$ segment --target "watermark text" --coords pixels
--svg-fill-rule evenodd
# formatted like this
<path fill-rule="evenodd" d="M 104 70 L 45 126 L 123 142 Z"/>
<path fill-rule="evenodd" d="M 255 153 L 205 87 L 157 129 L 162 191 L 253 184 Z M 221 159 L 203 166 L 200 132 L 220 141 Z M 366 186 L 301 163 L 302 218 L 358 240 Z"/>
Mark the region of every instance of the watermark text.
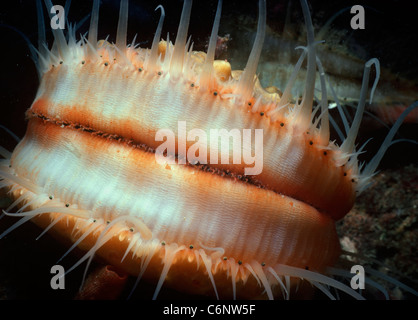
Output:
<path fill-rule="evenodd" d="M 202 129 L 194 128 L 187 132 L 186 125 L 186 121 L 178 121 L 177 138 L 175 133 L 169 129 L 161 129 L 156 132 L 155 141 L 163 141 L 156 149 L 156 161 L 160 164 L 185 164 L 188 162 L 192 164 L 219 164 L 219 159 L 221 164 L 234 164 L 241 165 L 243 162 L 249 166 L 244 169 L 244 175 L 257 175 L 261 173 L 263 169 L 263 129 L 233 129 L 229 130 L 223 129 L 210 129 L 208 133 Z M 176 162 L 175 154 L 179 155 Z"/>

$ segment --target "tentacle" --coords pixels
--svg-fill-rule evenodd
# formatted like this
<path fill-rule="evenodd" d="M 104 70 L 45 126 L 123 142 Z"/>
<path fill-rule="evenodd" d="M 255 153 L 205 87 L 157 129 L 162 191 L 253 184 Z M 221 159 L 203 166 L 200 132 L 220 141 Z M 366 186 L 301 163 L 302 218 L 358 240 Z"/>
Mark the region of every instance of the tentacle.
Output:
<path fill-rule="evenodd" d="M 55 225 L 61 220 L 66 217 L 65 216 L 64 214 L 58 214 L 58 215 L 42 232 L 34 239 L 37 240 L 38 240 L 45 234 Z"/>
<path fill-rule="evenodd" d="M 93 5 L 91 17 L 89 30 L 88 35 L 88 41 L 91 45 L 90 53 L 94 55 L 94 51 L 95 52 L 97 48 L 98 24 L 99 18 L 99 14 L 100 0 L 94 0 Z"/>
<path fill-rule="evenodd" d="M 165 12 L 163 6 L 159 5 L 155 10 L 160 9 L 161 13 L 160 19 L 153 40 L 150 53 L 148 57 L 147 57 L 143 66 L 151 72 L 155 71 L 155 69 L 158 59 L 158 47 L 161 36 L 162 29 L 165 16 Z"/>
<path fill-rule="evenodd" d="M 320 117 L 321 121 L 320 132 L 319 134 L 320 138 L 320 144 L 323 145 L 327 145 L 329 144 L 330 134 L 329 125 L 328 104 L 327 93 L 325 79 L 325 73 L 321 62 L 319 58 L 317 56 L 317 62 L 318 70 L 320 74 L 321 88 L 321 106 L 322 112 Z"/>
<path fill-rule="evenodd" d="M 134 291 L 142 277 L 148 266 L 151 260 L 151 259 L 160 247 L 161 243 L 162 242 L 157 239 L 153 239 L 152 241 L 147 243 L 147 246 L 148 252 L 143 254 L 142 255 L 141 269 L 139 273 L 135 283 L 128 297 L 128 299 L 131 297 Z"/>
<path fill-rule="evenodd" d="M 153 301 L 157 298 L 159 291 L 160 291 L 165 279 L 172 264 L 174 259 L 177 252 L 182 250 L 186 247 L 184 245 L 180 246 L 179 246 L 175 243 L 173 243 L 169 245 L 165 244 L 165 252 L 164 261 L 163 259 L 164 266 L 162 271 L 158 282 L 153 296 Z"/>
<path fill-rule="evenodd" d="M 305 85 L 305 89 L 302 101 L 299 112 L 295 120 L 296 120 L 301 131 L 301 132 L 305 132 L 309 128 L 310 124 L 314 94 L 315 85 L 316 65 L 316 58 L 314 36 L 314 32 L 311 17 L 308 6 L 306 0 L 301 0 L 301 4 L 306 26 L 307 32 L 307 49 L 308 53 L 307 70 Z"/>
<path fill-rule="evenodd" d="M 280 264 L 275 267 L 275 270 L 278 274 L 287 275 L 307 280 L 315 285 L 314 283 L 320 283 L 328 285 L 337 289 L 355 298 L 360 300 L 364 300 L 364 297 L 359 294 L 351 288 L 336 280 L 319 273 L 299 268 L 281 264 Z"/>
<path fill-rule="evenodd" d="M 212 270 L 212 259 L 206 255 L 205 251 L 202 249 L 200 249 L 199 252 L 201 258 L 205 266 L 210 280 L 214 289 L 217 299 L 219 300 L 219 296 L 217 291 L 215 282 L 213 277 Z"/>
<path fill-rule="evenodd" d="M 266 26 L 266 0 L 259 0 L 259 13 L 257 31 L 256 37 L 249 57 L 245 68 L 243 72 L 240 77 L 239 82 L 237 86 L 236 93 L 242 96 L 237 102 L 240 103 L 244 102 L 250 98 L 253 92 L 254 86 L 254 81 L 259 60 L 264 42 Z"/>
<path fill-rule="evenodd" d="M 33 218 L 33 216 L 26 216 L 19 220 L 7 229 L 2 233 L 0 235 L 0 239 L 1 239 L 8 234 L 26 222 Z M 3 213 L 5 213 L 4 210 Z"/>
<path fill-rule="evenodd" d="M 277 280 L 284 292 L 284 298 L 287 300 L 289 300 L 290 296 L 290 292 L 289 291 L 285 286 L 283 282 L 279 276 L 276 272 L 272 267 L 268 267 L 268 271 L 273 275 L 276 280 Z"/>
<path fill-rule="evenodd" d="M 177 33 L 174 49 L 170 63 L 170 75 L 175 79 L 177 79 L 183 71 L 184 55 L 185 48 L 187 37 L 188 29 L 190 18 L 192 4 L 192 0 L 184 0 L 183 8 L 181 16 L 180 22 Z"/>
<path fill-rule="evenodd" d="M 219 0 L 216 13 L 211 35 L 209 42 L 208 50 L 199 80 L 200 90 L 204 90 L 211 89 L 211 84 L 213 79 L 213 75 L 214 71 L 213 64 L 215 58 L 215 54 L 216 46 L 218 38 L 218 33 L 221 15 L 222 7 L 222 0 Z"/>
<path fill-rule="evenodd" d="M 373 86 L 370 100 L 371 100 L 376 86 L 379 79 L 380 62 L 374 58 L 366 62 L 364 70 L 362 86 L 360 96 L 360 98 L 357 109 L 356 114 L 349 132 L 346 139 L 341 146 L 341 151 L 344 153 L 350 153 L 353 151 L 355 142 L 363 115 L 364 110 L 365 108 L 367 91 L 371 66 L 374 64 L 376 68 L 376 78 Z"/>
<path fill-rule="evenodd" d="M 83 233 L 73 244 L 60 258 L 57 262 L 58 263 L 63 259 L 74 249 L 88 236 L 94 232 L 101 226 L 101 222 L 103 223 L 103 221 L 96 221 L 95 219 L 90 218 L 87 222 L 87 223 L 91 223 L 87 230 L 83 231 Z"/>
<path fill-rule="evenodd" d="M 302 64 L 306 56 L 307 52 L 306 48 L 304 47 L 297 47 L 304 49 L 295 66 L 289 79 L 285 89 L 276 108 L 272 110 L 267 113 L 267 116 L 271 116 L 279 110 L 288 105 L 291 100 L 292 96 L 291 91 L 293 87 Z"/>
<path fill-rule="evenodd" d="M 369 181 L 379 164 L 385 153 L 391 144 L 393 138 L 396 133 L 404 120 L 409 113 L 414 109 L 418 107 L 418 101 L 416 101 L 403 112 L 397 120 L 387 135 L 381 146 L 376 154 L 361 173 L 359 182 L 357 187 L 359 192 L 360 193 L 366 189 Z"/>
<path fill-rule="evenodd" d="M 121 0 L 120 6 L 119 17 L 116 40 L 116 48 L 120 50 L 119 52 L 118 50 L 118 57 L 122 57 L 125 56 L 126 43 L 127 39 L 127 35 L 128 13 L 128 0 Z"/>
<path fill-rule="evenodd" d="M 251 267 L 252 265 L 254 271 L 257 275 L 264 287 L 267 295 L 270 300 L 273 300 L 274 298 L 270 284 L 262 267 L 260 263 L 256 261 L 252 261 L 251 263 Z"/>

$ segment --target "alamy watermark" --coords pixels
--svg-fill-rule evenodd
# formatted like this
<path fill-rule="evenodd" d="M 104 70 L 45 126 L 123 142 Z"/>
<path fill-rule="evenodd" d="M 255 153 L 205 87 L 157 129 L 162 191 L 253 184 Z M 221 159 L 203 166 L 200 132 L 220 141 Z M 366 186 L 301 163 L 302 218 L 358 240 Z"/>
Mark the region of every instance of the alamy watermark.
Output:
<path fill-rule="evenodd" d="M 50 24 L 51 28 L 55 30 L 58 29 L 65 29 L 65 12 L 64 8 L 60 5 L 55 5 L 51 7 L 50 13 L 55 15 L 51 17 Z"/>
<path fill-rule="evenodd" d="M 220 157 L 220 164 L 230 164 L 232 150 L 232 164 L 242 165 L 242 161 L 249 166 L 244 169 L 244 175 L 257 175 L 261 173 L 263 169 L 263 129 L 241 129 L 233 129 L 229 130 L 223 129 L 210 129 L 209 133 L 201 129 L 194 128 L 187 132 L 186 125 L 186 121 L 178 121 L 177 138 L 175 133 L 170 129 L 161 129 L 156 132 L 155 141 L 163 141 L 156 149 L 155 155 L 157 163 L 164 165 L 167 164 L 185 164 L 188 162 L 192 164 L 219 164 L 219 148 L 221 152 Z M 253 145 L 252 133 L 254 130 L 254 143 Z M 174 156 L 178 153 L 178 159 Z M 186 147 L 189 141 L 189 148 Z"/>
<path fill-rule="evenodd" d="M 355 275 L 352 277 L 350 282 L 351 288 L 355 290 L 360 289 L 365 289 L 365 271 L 363 266 L 359 265 L 355 265 L 351 267 L 350 273 Z"/>
<path fill-rule="evenodd" d="M 351 28 L 355 30 L 360 29 L 365 29 L 365 11 L 363 6 L 359 5 L 355 5 L 351 7 L 350 13 L 355 14 L 352 18 L 350 22 L 350 24 Z"/>
<path fill-rule="evenodd" d="M 59 265 L 53 265 L 51 268 L 50 273 L 55 275 L 51 278 L 50 283 L 50 285 L 52 289 L 56 290 L 57 289 L 65 289 L 65 271 L 63 266 Z"/>

